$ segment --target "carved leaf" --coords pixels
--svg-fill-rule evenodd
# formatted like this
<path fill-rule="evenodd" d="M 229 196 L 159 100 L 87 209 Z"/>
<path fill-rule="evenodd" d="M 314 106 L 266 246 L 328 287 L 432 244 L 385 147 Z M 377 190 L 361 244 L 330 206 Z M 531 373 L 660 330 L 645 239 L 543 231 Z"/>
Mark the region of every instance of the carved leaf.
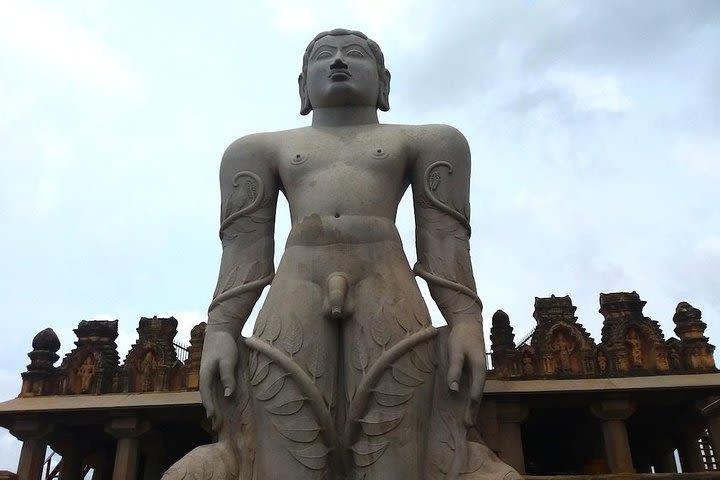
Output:
<path fill-rule="evenodd" d="M 269 400 L 278 394 L 284 385 L 287 374 L 283 374 L 269 384 L 269 385 L 256 395 L 256 398 L 261 401 L 265 401 Z"/>
<path fill-rule="evenodd" d="M 290 450 L 290 452 L 296 460 L 306 467 L 312 470 L 321 470 L 325 468 L 326 464 L 326 458 L 329 450 L 324 446 L 320 444 L 315 444 L 307 448 L 299 450 Z"/>
<path fill-rule="evenodd" d="M 291 357 L 299 352 L 303 343 L 303 334 L 302 327 L 296 318 L 287 318 L 284 327 L 284 336 L 282 344 L 284 349 Z"/>
<path fill-rule="evenodd" d="M 315 440 L 319 433 L 320 429 L 315 420 L 309 417 L 299 417 L 290 421 L 286 421 L 274 423 L 274 425 L 279 432 L 285 437 L 292 441 L 302 443 L 309 443 Z"/>
<path fill-rule="evenodd" d="M 398 315 L 394 314 L 392 315 L 399 325 L 406 333 L 406 335 L 410 335 L 410 328 L 409 321 L 410 323 L 409 315 L 405 314 Z M 404 308 L 400 308 L 399 311 L 404 312 Z"/>
<path fill-rule="evenodd" d="M 252 377 L 254 375 L 258 365 L 257 360 L 258 360 L 258 356 L 257 351 L 253 350 L 250 353 L 249 357 L 248 366 L 248 371 Z"/>
<path fill-rule="evenodd" d="M 259 261 L 255 261 L 247 269 L 243 283 L 248 283 L 261 278 L 262 272 L 262 263 Z"/>
<path fill-rule="evenodd" d="M 358 442 L 352 447 L 354 463 L 360 467 L 366 467 L 376 462 L 382 455 L 389 444 L 389 442 L 375 443 L 371 443 L 364 440 Z"/>
<path fill-rule="evenodd" d="M 271 317 L 268 321 L 265 330 L 265 340 L 266 338 L 270 344 L 277 340 L 280 335 L 282 327 L 282 321 L 276 317 Z"/>
<path fill-rule="evenodd" d="M 359 341 L 353 345 L 353 366 L 357 369 L 363 372 L 366 370 L 369 361 L 367 349 L 363 341 L 361 336 Z"/>
<path fill-rule="evenodd" d="M 441 181 L 441 177 L 439 171 L 438 173 L 437 169 L 433 169 L 430 173 L 428 177 L 428 185 L 431 191 L 436 191 Z"/>
<path fill-rule="evenodd" d="M 269 406 L 265 408 L 270 412 L 275 415 L 284 416 L 292 415 L 298 412 L 302 406 L 305 400 L 304 398 L 287 401 L 275 406 Z"/>
<path fill-rule="evenodd" d="M 380 346 L 384 348 L 387 345 L 391 338 L 391 333 L 387 325 L 386 319 L 379 315 L 378 315 L 373 318 L 371 328 L 371 335 L 374 341 Z"/>
<path fill-rule="evenodd" d="M 360 420 L 359 421 L 365 434 L 371 436 L 377 436 L 389 432 L 399 425 L 403 418 L 403 411 L 391 411 L 381 409 L 370 413 Z"/>
<path fill-rule="evenodd" d="M 221 293 L 226 291 L 230 288 L 236 285 L 239 268 L 239 265 L 235 265 L 226 276 L 221 289 Z"/>
<path fill-rule="evenodd" d="M 268 374 L 270 366 L 272 363 L 272 361 L 268 360 L 259 364 L 258 367 L 250 381 L 252 386 L 256 386 L 266 378 Z"/>
<path fill-rule="evenodd" d="M 424 317 L 416 313 L 415 312 L 414 317 L 417 323 L 421 326 L 426 326 L 428 322 L 427 321 Z"/>
<path fill-rule="evenodd" d="M 392 374 L 396 381 L 397 381 L 403 385 L 410 387 L 415 387 L 423 383 L 423 380 L 413 375 L 402 369 L 398 365 L 393 365 L 392 370 Z"/>
<path fill-rule="evenodd" d="M 316 341 L 315 355 L 308 361 L 307 367 L 314 379 L 322 377 L 325 372 L 327 361 L 327 356 L 325 350 L 321 348 L 321 343 Z"/>
<path fill-rule="evenodd" d="M 413 395 L 412 391 L 407 392 L 403 392 L 397 391 L 392 393 L 384 392 L 378 390 L 374 390 L 373 392 L 376 400 L 379 405 L 387 407 L 393 407 L 401 405 L 407 402 L 411 399 Z"/>
<path fill-rule="evenodd" d="M 427 351 L 427 344 L 420 344 L 414 349 L 410 353 L 410 358 L 413 365 L 419 370 L 426 373 L 432 373 L 433 367 L 429 358 Z"/>
<path fill-rule="evenodd" d="M 253 334 L 257 337 L 261 337 L 265 329 L 267 322 L 267 317 L 264 315 L 262 315 L 257 318 L 254 329 L 254 333 Z"/>

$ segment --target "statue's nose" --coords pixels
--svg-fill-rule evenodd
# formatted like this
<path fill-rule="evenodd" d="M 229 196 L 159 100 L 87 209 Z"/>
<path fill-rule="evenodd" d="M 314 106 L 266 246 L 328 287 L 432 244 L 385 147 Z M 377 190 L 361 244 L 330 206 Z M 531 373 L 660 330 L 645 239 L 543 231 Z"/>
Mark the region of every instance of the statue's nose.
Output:
<path fill-rule="evenodd" d="M 348 68 L 347 64 L 342 60 L 342 59 L 339 55 L 337 56 L 336 56 L 333 62 L 330 66 L 331 70 L 340 69 L 347 70 Z"/>

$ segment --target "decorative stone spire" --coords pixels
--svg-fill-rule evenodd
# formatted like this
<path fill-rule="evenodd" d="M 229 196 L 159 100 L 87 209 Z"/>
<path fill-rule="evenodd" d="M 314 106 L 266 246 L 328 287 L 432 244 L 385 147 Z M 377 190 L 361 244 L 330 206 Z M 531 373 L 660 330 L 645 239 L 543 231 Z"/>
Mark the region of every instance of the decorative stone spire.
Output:
<path fill-rule="evenodd" d="M 676 308 L 676 312 L 673 317 L 673 321 L 676 325 L 674 330 L 680 340 L 681 357 L 685 368 L 692 370 L 715 370 L 715 365 L 713 355 L 715 347 L 709 344 L 708 339 L 704 334 L 707 324 L 701 320 L 701 311 L 686 302 L 680 302 Z"/>
<path fill-rule="evenodd" d="M 178 322 L 174 317 L 162 318 L 155 316 L 151 318 L 144 317 L 140 319 L 137 331 L 139 335 L 137 342 L 132 346 L 125 360 L 123 380 L 125 391 L 136 392 L 143 392 L 177 390 L 181 388 L 182 383 L 181 368 L 173 342 L 177 331 Z"/>
<path fill-rule="evenodd" d="M 118 320 L 96 320 L 90 321 L 82 320 L 74 331 L 77 336 L 76 346 L 64 359 L 61 366 L 63 377 L 61 393 L 75 394 L 90 393 L 98 394 L 110 392 L 113 387 L 113 380 L 118 370 L 119 358 L 115 341 L 118 335 Z"/>
<path fill-rule="evenodd" d="M 606 350 L 609 357 L 609 369 L 612 374 L 646 374 L 651 371 L 668 370 L 668 348 L 665 344 L 663 334 L 658 322 L 644 316 L 643 311 L 646 302 L 640 299 L 639 295 L 634 292 L 628 292 L 600 293 L 600 311 L 604 318 L 601 336 L 603 346 Z"/>
<path fill-rule="evenodd" d="M 502 310 L 497 310 L 493 316 L 490 336 L 493 352 L 508 350 L 514 350 L 515 348 L 513 328 L 510 323 L 509 315 Z"/>
<path fill-rule="evenodd" d="M 576 308 L 572 303 L 570 296 L 558 297 L 551 295 L 551 297 L 542 298 L 537 296 L 535 299 L 535 308 L 533 316 L 538 323 L 538 327 L 544 324 L 551 324 L 560 321 L 568 323 L 576 323 L 577 319 L 575 315 Z"/>
<path fill-rule="evenodd" d="M 509 316 L 503 310 L 497 310 L 492 318 L 492 324 L 490 338 L 492 347 L 492 353 L 491 357 L 494 371 L 496 376 L 503 377 L 516 376 L 519 372 L 517 362 L 517 352 L 515 348 L 513 328 L 510 324 Z"/>
<path fill-rule="evenodd" d="M 199 372 L 202 352 L 207 324 L 202 322 L 193 327 L 191 331 L 190 344 L 188 356 L 185 366 L 186 370 L 186 385 L 188 390 L 197 390 L 199 387 Z"/>
<path fill-rule="evenodd" d="M 528 353 L 534 353 L 535 370 L 537 374 L 548 375 L 588 375 L 594 373 L 595 368 L 594 353 L 595 345 L 594 341 L 582 325 L 578 323 L 575 315 L 576 309 L 569 296 L 558 297 L 552 294 L 551 297 L 536 297 L 534 314 L 537 324 L 531 342 L 532 352 L 525 350 L 522 355 L 526 357 Z M 527 366 L 527 357 L 523 359 L 523 365 Z"/>
<path fill-rule="evenodd" d="M 30 396 L 54 394 L 57 388 L 57 383 L 55 378 L 53 378 L 56 371 L 54 364 L 59 358 L 57 352 L 60 347 L 60 342 L 55 332 L 50 328 L 46 328 L 38 333 L 34 338 L 32 342 L 33 350 L 27 354 L 31 361 L 27 367 L 27 371 L 21 374 L 23 381 L 22 388 L 20 396 Z"/>

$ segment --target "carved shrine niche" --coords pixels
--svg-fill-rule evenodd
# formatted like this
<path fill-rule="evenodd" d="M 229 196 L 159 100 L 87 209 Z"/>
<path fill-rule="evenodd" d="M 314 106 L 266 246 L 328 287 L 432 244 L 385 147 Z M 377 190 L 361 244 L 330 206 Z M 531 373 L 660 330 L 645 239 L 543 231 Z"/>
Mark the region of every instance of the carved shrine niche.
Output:
<path fill-rule="evenodd" d="M 602 342 L 609 365 L 609 373 L 617 375 L 645 375 L 651 372 L 664 372 L 669 370 L 669 350 L 664 341 L 664 336 L 658 322 L 644 316 L 642 311 L 646 302 L 641 300 L 637 292 L 615 292 L 617 293 L 600 294 L 600 313 L 605 317 L 602 329 Z"/>
<path fill-rule="evenodd" d="M 183 365 L 179 360 L 173 342 L 174 338 L 177 332 L 177 321 L 174 317 L 164 318 L 155 317 L 149 318 L 141 317 L 137 331 L 139 336 L 137 341 L 131 348 L 125 360 L 120 381 L 122 390 L 128 392 L 176 391 L 184 388 L 184 378 Z"/>
<path fill-rule="evenodd" d="M 113 391 L 113 380 L 118 370 L 119 358 L 115 341 L 118 335 L 118 321 L 98 320 L 100 321 L 81 321 L 74 331 L 78 339 L 75 343 L 76 347 L 65 358 L 60 367 L 62 377 L 60 385 L 60 392 L 66 394 L 93 394 L 108 393 Z"/>
<path fill-rule="evenodd" d="M 715 347 L 709 343 L 708 339 L 704 334 L 707 324 L 701 320 L 701 311 L 686 302 L 679 302 L 672 320 L 676 325 L 674 330 L 680 341 L 674 344 L 681 367 L 689 371 L 715 371 L 716 369 L 713 355 Z"/>
<path fill-rule="evenodd" d="M 534 370 L 537 374 L 547 376 L 569 376 L 578 375 L 585 376 L 594 374 L 596 362 L 594 341 L 582 325 L 578 323 L 575 314 L 576 309 L 569 296 L 559 297 L 553 295 L 548 298 L 542 298 L 536 297 L 534 317 L 538 322 L 530 344 L 531 350 L 525 349 L 522 354 L 526 357 L 525 366 L 529 355 L 533 355 L 534 361 Z M 522 371 L 531 371 L 527 365 Z"/>

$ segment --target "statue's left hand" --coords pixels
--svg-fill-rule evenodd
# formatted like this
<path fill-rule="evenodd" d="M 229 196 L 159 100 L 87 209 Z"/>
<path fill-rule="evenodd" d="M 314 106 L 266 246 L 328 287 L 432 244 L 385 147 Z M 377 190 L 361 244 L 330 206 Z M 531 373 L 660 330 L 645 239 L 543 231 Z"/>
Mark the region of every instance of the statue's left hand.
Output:
<path fill-rule="evenodd" d="M 217 431 L 223 419 L 221 410 L 216 397 L 216 389 L 220 386 L 225 398 L 230 397 L 236 389 L 235 370 L 238 359 L 238 352 L 236 339 L 230 333 L 222 331 L 207 331 L 204 342 L 200 370 L 200 388 L 201 398 L 208 417 L 212 423 L 213 430 Z"/>
<path fill-rule="evenodd" d="M 485 345 L 481 323 L 476 321 L 462 321 L 454 324 L 449 334 L 448 345 L 448 374 L 447 379 L 449 389 L 456 392 L 460 390 L 460 382 L 463 366 L 468 365 L 470 376 L 469 402 L 464 416 L 464 423 L 469 426 L 475 423 L 475 414 L 482 396 L 487 373 Z"/>

